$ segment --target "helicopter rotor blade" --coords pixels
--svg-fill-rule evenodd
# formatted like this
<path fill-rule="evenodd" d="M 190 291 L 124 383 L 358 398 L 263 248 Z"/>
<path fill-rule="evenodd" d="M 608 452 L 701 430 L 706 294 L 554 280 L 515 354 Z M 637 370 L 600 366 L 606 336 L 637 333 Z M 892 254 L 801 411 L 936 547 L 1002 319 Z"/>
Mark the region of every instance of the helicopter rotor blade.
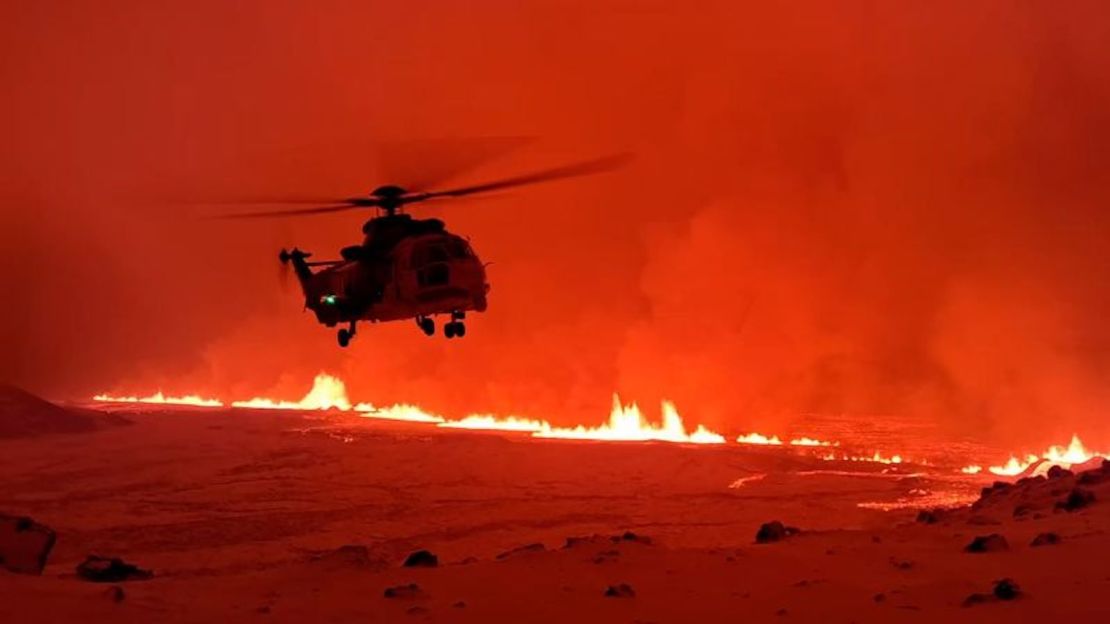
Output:
<path fill-rule="evenodd" d="M 234 219 L 280 217 L 300 215 L 332 213 L 368 206 L 374 206 L 378 203 L 371 198 L 352 200 L 340 204 L 307 208 L 236 213 L 216 216 L 213 218 L 222 219 Z"/>
<path fill-rule="evenodd" d="M 567 178 L 597 174 L 613 170 L 631 162 L 632 153 L 622 153 L 512 177 L 481 184 L 473 185 L 440 191 L 418 192 L 403 196 L 404 203 L 409 203 L 442 197 L 456 197 Z"/>

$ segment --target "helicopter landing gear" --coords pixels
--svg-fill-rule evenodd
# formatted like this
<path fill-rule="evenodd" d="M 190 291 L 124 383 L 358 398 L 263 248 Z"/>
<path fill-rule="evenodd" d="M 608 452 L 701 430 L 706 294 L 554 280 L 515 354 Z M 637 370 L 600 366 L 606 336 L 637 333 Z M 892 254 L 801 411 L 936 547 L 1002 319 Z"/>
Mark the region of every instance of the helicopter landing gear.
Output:
<path fill-rule="evenodd" d="M 356 325 L 355 321 L 351 321 L 349 327 L 350 328 L 340 328 L 337 333 L 337 338 L 339 346 L 344 348 L 348 346 L 351 339 L 356 335 Z"/>
<path fill-rule="evenodd" d="M 417 325 L 426 336 L 432 336 L 435 332 L 435 324 L 432 318 L 420 316 L 416 318 Z"/>
<path fill-rule="evenodd" d="M 466 327 L 462 321 L 465 317 L 465 312 L 457 311 L 451 313 L 452 321 L 444 325 L 444 334 L 448 339 L 456 337 L 463 338 L 466 333 Z"/>

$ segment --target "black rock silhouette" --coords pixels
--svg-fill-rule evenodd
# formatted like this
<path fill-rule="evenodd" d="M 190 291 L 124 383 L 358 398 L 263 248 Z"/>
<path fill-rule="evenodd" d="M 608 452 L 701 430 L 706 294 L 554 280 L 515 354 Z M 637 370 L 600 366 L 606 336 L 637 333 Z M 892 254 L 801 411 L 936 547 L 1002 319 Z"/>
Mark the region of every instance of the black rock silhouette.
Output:
<path fill-rule="evenodd" d="M 102 582 L 113 583 L 149 579 L 154 576 L 153 572 L 140 568 L 134 564 L 128 563 L 118 558 L 110 558 L 94 555 L 90 555 L 80 564 L 76 568 L 76 572 L 79 577 L 90 582 Z"/>
<path fill-rule="evenodd" d="M 975 537 L 965 548 L 965 552 L 972 553 L 985 553 L 1003 551 L 1009 548 L 1008 543 L 1004 536 L 996 533 L 987 535 Z"/>
<path fill-rule="evenodd" d="M 0 566 L 12 572 L 26 574 L 41 574 L 56 540 L 55 532 L 47 526 L 35 522 L 27 517 L 0 515 Z"/>
<path fill-rule="evenodd" d="M 770 543 L 780 541 L 788 537 L 796 534 L 800 532 L 798 528 L 785 525 L 778 520 L 762 524 L 757 532 L 755 538 L 756 543 Z"/>
<path fill-rule="evenodd" d="M 619 598 L 631 598 L 636 596 L 634 589 L 626 583 L 621 583 L 617 585 L 612 585 L 607 588 L 604 593 L 604 597 Z"/>
<path fill-rule="evenodd" d="M 438 557 L 434 554 L 427 550 L 417 550 L 408 555 L 401 566 L 406 567 L 434 567 L 438 566 Z"/>

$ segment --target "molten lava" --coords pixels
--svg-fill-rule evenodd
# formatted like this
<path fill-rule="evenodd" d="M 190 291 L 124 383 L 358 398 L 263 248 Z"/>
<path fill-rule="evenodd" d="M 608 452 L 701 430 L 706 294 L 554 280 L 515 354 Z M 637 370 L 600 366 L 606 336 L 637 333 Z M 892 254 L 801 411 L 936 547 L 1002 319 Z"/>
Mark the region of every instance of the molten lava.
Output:
<path fill-rule="evenodd" d="M 299 401 L 275 401 L 271 399 L 258 397 L 245 401 L 235 401 L 230 405 L 240 408 L 263 409 L 301 410 L 325 410 L 334 409 L 348 412 L 352 407 L 347 396 L 345 384 L 337 378 L 325 373 L 320 373 L 315 377 L 312 389 Z"/>
<path fill-rule="evenodd" d="M 116 403 L 138 403 L 209 407 L 221 407 L 225 404 L 215 399 L 208 399 L 195 395 L 187 395 L 178 397 L 165 395 L 160 391 L 148 396 L 143 397 L 131 396 L 115 396 L 104 394 L 99 394 L 93 397 L 93 401 Z"/>
<path fill-rule="evenodd" d="M 613 396 L 613 406 L 608 423 L 595 427 L 578 426 L 573 428 L 558 428 L 544 422 L 538 431 L 533 432 L 533 437 L 590 440 L 627 441 L 659 441 L 704 444 L 721 444 L 725 442 L 724 437 L 699 425 L 692 433 L 688 433 L 673 403 L 664 400 L 661 405 L 662 422 L 659 426 L 646 421 L 635 402 L 626 406 L 621 403 L 618 395 Z"/>
<path fill-rule="evenodd" d="M 737 437 L 736 441 L 743 444 L 766 445 L 780 446 L 782 443 L 781 439 L 776 436 L 768 437 L 758 433 L 750 433 L 752 434 L 741 435 Z"/>
<path fill-rule="evenodd" d="M 1028 454 L 1023 461 L 1012 455 L 1006 463 L 1000 466 L 992 466 L 987 469 L 990 473 L 1001 476 L 1017 476 L 1040 464 L 1059 465 L 1065 468 L 1084 463 L 1100 457 L 1110 460 L 1110 453 L 1087 450 L 1077 435 L 1073 434 L 1071 441 L 1066 447 L 1053 445 L 1040 455 Z"/>
<path fill-rule="evenodd" d="M 515 432 L 541 438 L 612 441 L 656 441 L 701 444 L 724 444 L 725 437 L 700 425 L 688 431 L 674 404 L 669 401 L 662 401 L 660 423 L 654 423 L 645 418 L 635 403 L 625 405 L 615 394 L 608 422 L 595 426 L 557 427 L 547 421 L 517 416 L 499 416 L 488 414 L 472 414 L 456 420 L 426 411 L 415 405 L 403 404 L 381 407 L 368 403 L 351 403 L 344 382 L 337 377 L 321 372 L 314 379 L 312 387 L 304 397 L 297 401 L 279 400 L 261 397 L 229 403 L 234 408 L 285 410 L 332 410 L 357 413 L 364 417 L 432 424 L 445 428 Z M 1012 455 L 1005 464 L 986 468 L 971 464 L 960 469 L 964 474 L 975 475 L 984 471 L 1001 476 L 1017 476 L 1032 470 L 1045 470 L 1053 464 L 1068 468 L 1102 457 L 1110 459 L 1110 453 L 1089 451 L 1076 435 L 1067 446 L 1052 446 L 1039 455 L 1030 454 L 1021 459 Z M 820 450 L 817 458 L 829 461 L 868 462 L 887 464 L 900 464 L 906 461 L 901 454 L 884 455 L 880 452 L 857 454 L 839 451 L 840 442 L 802 436 L 785 441 L 777 435 L 766 435 L 754 432 L 738 436 L 736 442 L 742 444 Z M 92 398 L 98 402 L 165 404 L 214 408 L 226 405 L 223 401 L 194 395 L 170 396 L 159 392 L 145 397 L 99 394 Z"/>
<path fill-rule="evenodd" d="M 448 428 L 480 430 L 492 430 L 526 432 L 537 432 L 542 430 L 546 427 L 551 427 L 546 422 L 512 416 L 502 418 L 493 415 L 479 414 L 473 414 L 460 420 L 441 422 L 438 426 Z"/>

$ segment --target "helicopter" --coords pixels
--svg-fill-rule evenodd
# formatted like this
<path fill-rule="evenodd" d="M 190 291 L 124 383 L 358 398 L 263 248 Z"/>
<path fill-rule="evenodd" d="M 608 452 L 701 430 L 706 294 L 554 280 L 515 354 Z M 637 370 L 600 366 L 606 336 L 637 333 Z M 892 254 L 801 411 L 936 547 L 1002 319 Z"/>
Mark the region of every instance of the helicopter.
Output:
<path fill-rule="evenodd" d="M 281 250 L 278 257 L 283 266 L 291 266 L 303 292 L 305 309 L 312 311 L 319 323 L 329 328 L 345 325 L 336 331 L 339 347 L 347 347 L 356 334 L 358 322 L 376 323 L 413 319 L 424 335 L 433 336 L 436 330 L 435 318 L 445 314 L 449 319 L 443 326 L 443 335 L 448 339 L 465 337 L 467 312 L 481 313 L 487 310 L 490 287 L 484 264 L 466 238 L 448 231 L 440 218 L 416 219 L 405 211 L 406 206 L 420 202 L 460 197 L 612 170 L 630 160 L 630 154 L 619 154 L 493 181 L 444 190 L 418 191 L 391 184 L 379 186 L 365 196 L 265 201 L 269 204 L 294 203 L 325 204 L 313 207 L 228 214 L 221 218 L 259 218 L 322 214 L 369 208 L 378 212 L 362 225 L 363 242 L 340 249 L 340 260 L 310 260 L 312 254 L 299 249 Z"/>

